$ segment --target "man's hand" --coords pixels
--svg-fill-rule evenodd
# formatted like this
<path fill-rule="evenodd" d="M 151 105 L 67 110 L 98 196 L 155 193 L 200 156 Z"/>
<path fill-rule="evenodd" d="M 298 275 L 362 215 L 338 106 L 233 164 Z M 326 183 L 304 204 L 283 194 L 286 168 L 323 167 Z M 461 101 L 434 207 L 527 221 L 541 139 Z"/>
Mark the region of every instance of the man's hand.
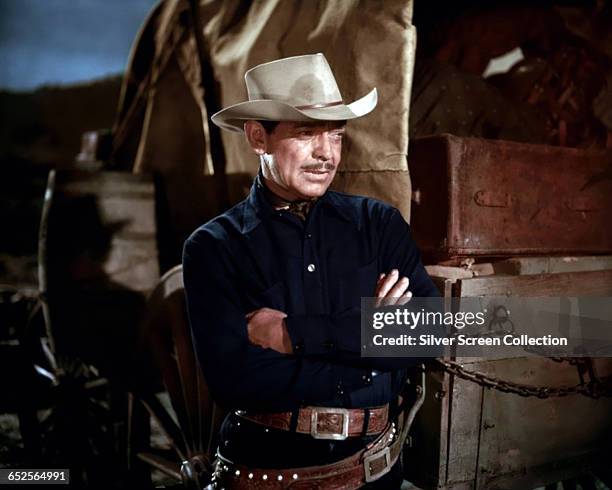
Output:
<path fill-rule="evenodd" d="M 261 308 L 246 315 L 248 336 L 250 342 L 261 347 L 271 349 L 284 354 L 292 354 L 293 350 L 290 338 L 288 334 L 284 319 L 287 317 L 287 313 L 269 308 Z"/>
<path fill-rule="evenodd" d="M 262 308 L 246 314 L 248 338 L 252 344 L 271 349 L 281 353 L 288 354 L 293 353 L 293 349 L 284 320 L 288 315 L 284 312 L 268 308 Z M 402 305 L 410 301 L 412 294 L 408 289 L 409 281 L 407 277 L 399 277 L 398 271 L 394 269 L 389 274 L 380 274 L 375 293 L 377 299 L 376 306 L 387 305 Z"/>
<path fill-rule="evenodd" d="M 407 277 L 399 277 L 399 273 L 396 268 L 389 273 L 385 274 L 381 273 L 378 280 L 375 293 L 376 301 L 376 307 L 392 305 L 402 305 L 408 302 L 412 296 L 412 292 L 408 290 L 409 280 Z"/>

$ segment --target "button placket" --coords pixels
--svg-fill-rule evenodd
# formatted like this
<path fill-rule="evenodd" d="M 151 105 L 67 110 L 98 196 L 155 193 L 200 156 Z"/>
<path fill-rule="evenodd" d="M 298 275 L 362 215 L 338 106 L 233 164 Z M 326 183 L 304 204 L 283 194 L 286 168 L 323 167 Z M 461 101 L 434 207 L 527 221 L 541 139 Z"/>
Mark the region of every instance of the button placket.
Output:
<path fill-rule="evenodd" d="M 304 257 L 303 257 L 306 270 L 310 273 L 314 273 L 317 269 L 317 265 L 313 259 L 314 257 L 312 234 L 306 229 L 303 235 L 303 243 Z"/>
<path fill-rule="evenodd" d="M 321 268 L 321 264 L 318 257 L 317 240 L 313 237 L 312 230 L 312 223 L 308 223 L 304 230 L 302 237 L 303 256 L 302 260 L 304 288 L 305 310 L 308 314 L 320 314 L 325 311 L 323 307 L 324 303 L 322 286 L 322 281 L 324 278 L 324 272 Z"/>

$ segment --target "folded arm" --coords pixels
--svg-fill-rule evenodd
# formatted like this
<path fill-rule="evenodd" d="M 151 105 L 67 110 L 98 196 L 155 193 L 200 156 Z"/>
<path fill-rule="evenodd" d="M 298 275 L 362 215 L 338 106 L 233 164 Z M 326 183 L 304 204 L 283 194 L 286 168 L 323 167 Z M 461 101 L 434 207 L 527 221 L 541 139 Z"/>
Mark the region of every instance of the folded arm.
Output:
<path fill-rule="evenodd" d="M 198 359 L 212 393 L 216 399 L 230 408 L 287 410 L 300 405 L 332 400 L 352 390 L 365 386 L 368 372 L 362 368 L 349 366 L 339 363 L 277 352 L 249 342 L 247 327 L 247 313 L 241 306 L 235 274 L 227 259 L 227 250 L 223 250 L 215 239 L 205 231 L 200 231 L 186 242 L 183 258 L 183 270 L 188 313 Z"/>
<path fill-rule="evenodd" d="M 272 321 L 254 326 L 253 330 L 259 327 L 250 341 L 267 346 L 280 352 L 297 352 L 306 358 L 314 356 L 326 356 L 338 362 L 343 362 L 351 365 L 383 371 L 410 367 L 428 360 L 414 357 L 394 358 L 379 358 L 361 357 L 361 308 L 355 307 L 337 314 L 301 315 L 289 315 L 273 310 L 265 312 Z M 381 273 L 372 294 L 382 305 L 404 304 L 412 297 L 436 297 L 440 295 L 421 263 L 420 254 L 411 236 L 410 229 L 398 211 L 394 210 L 387 223 L 380 243 L 380 263 L 389 273 Z M 259 310 L 250 317 L 257 317 Z M 429 330 L 422 333 L 433 333 Z"/>

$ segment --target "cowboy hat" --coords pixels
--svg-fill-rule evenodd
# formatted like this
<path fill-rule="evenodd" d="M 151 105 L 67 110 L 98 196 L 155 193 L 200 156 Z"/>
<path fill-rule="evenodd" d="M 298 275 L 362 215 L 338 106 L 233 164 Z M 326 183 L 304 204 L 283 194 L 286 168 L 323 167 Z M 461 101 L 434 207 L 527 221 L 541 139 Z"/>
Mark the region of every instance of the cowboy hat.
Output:
<path fill-rule="evenodd" d="M 249 100 L 232 105 L 214 114 L 211 118 L 214 124 L 225 130 L 242 132 L 244 121 L 251 120 L 292 121 L 329 121 L 354 119 L 367 114 L 373 110 L 377 103 L 376 87 L 363 97 L 349 104 L 344 103 L 330 66 L 322 53 L 308 55 L 296 56 L 277 60 L 255 66 L 246 72 L 245 79 Z"/>

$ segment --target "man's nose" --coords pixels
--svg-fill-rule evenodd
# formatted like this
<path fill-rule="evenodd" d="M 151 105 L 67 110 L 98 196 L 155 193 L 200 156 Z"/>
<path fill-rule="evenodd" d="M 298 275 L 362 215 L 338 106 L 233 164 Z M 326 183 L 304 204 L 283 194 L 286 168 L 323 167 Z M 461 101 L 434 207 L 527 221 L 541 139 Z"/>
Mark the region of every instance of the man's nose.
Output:
<path fill-rule="evenodd" d="M 332 158 L 332 148 L 329 135 L 327 132 L 323 132 L 318 134 L 315 141 L 315 145 L 313 151 L 313 155 L 317 160 L 324 161 L 330 161 Z"/>

